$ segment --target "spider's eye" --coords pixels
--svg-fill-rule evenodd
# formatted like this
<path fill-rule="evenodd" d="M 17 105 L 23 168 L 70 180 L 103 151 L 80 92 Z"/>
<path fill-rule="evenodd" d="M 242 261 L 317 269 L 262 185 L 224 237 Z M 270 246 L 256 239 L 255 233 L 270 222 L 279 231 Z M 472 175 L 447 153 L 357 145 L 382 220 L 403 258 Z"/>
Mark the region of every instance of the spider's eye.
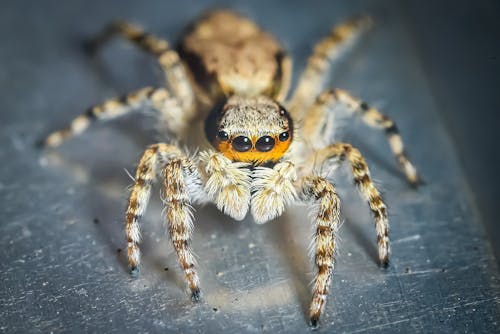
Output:
<path fill-rule="evenodd" d="M 232 145 L 235 150 L 241 152 L 245 152 L 251 149 L 252 148 L 252 144 L 251 140 L 247 137 L 243 136 L 239 136 L 232 140 Z"/>
<path fill-rule="evenodd" d="M 283 142 L 288 140 L 290 136 L 289 133 L 290 132 L 284 132 L 279 135 L 279 140 Z"/>
<path fill-rule="evenodd" d="M 285 107 L 280 106 L 280 116 L 284 116 L 288 113 L 287 112 L 284 108 Z"/>
<path fill-rule="evenodd" d="M 227 141 L 229 138 L 228 134 L 224 131 L 219 131 L 217 135 L 218 139 L 222 141 Z"/>
<path fill-rule="evenodd" d="M 275 144 L 275 140 L 272 137 L 268 136 L 264 136 L 260 138 L 259 138 L 256 143 L 256 149 L 262 152 L 266 152 L 272 150 Z"/>

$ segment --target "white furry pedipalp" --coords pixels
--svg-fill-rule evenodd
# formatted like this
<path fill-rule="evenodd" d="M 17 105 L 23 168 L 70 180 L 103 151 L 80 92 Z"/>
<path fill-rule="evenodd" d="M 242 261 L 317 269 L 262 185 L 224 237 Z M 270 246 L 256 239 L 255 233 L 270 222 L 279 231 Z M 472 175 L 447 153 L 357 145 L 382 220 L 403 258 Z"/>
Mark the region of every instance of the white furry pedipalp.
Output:
<path fill-rule="evenodd" d="M 230 160 L 220 153 L 212 151 L 204 151 L 200 153 L 200 160 L 205 166 L 205 191 L 210 200 L 214 202 L 218 209 L 236 220 L 240 220 L 244 219 L 248 211 L 251 196 L 250 191 L 251 174 L 246 163 L 234 163 Z"/>
<path fill-rule="evenodd" d="M 295 167 L 292 162 L 286 161 L 275 165 L 274 168 L 258 167 L 253 172 L 251 208 L 252 215 L 256 223 L 262 224 L 281 215 L 287 205 L 293 202 L 297 196 L 294 183 L 297 178 Z"/>

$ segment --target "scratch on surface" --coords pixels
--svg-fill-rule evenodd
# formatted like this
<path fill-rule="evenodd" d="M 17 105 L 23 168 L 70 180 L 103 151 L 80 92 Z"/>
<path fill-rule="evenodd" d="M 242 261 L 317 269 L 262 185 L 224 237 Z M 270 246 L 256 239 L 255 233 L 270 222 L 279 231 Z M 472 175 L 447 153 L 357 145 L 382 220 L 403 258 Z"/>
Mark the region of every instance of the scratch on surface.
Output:
<path fill-rule="evenodd" d="M 71 252 L 74 248 L 78 248 L 81 247 L 79 243 L 78 242 L 74 242 L 72 243 L 66 244 L 61 246 L 60 249 L 60 253 L 63 254 L 69 252 Z"/>
<path fill-rule="evenodd" d="M 420 315 L 394 321 L 392 321 L 372 326 L 366 327 L 353 331 L 347 333 L 358 333 L 370 331 L 370 332 L 376 329 L 382 329 L 389 326 L 394 326 L 394 325 L 412 321 L 427 316 L 430 310 L 422 310 Z M 500 302 L 500 297 L 494 297 L 492 298 L 488 298 L 470 302 L 462 304 L 457 303 L 452 306 L 439 308 L 446 313 L 448 311 L 453 311 L 460 307 L 464 307 L 473 306 L 484 303 L 492 301 L 497 303 Z M 391 304 L 390 302 L 385 304 Z"/>
<path fill-rule="evenodd" d="M 72 286 L 73 289 L 75 289 L 85 286 L 92 284 L 94 282 L 86 282 L 82 283 Z"/>
<path fill-rule="evenodd" d="M 403 238 L 397 240 L 393 240 L 392 243 L 393 244 L 395 244 L 407 242 L 419 240 L 421 238 L 420 234 L 415 234 L 417 235 L 414 235 Z"/>
<path fill-rule="evenodd" d="M 494 297 L 492 298 L 481 299 L 479 300 L 473 301 L 466 303 L 460 304 L 462 303 L 457 303 L 450 307 L 445 307 L 442 309 L 446 311 L 450 310 L 454 310 L 457 308 L 462 307 L 473 306 L 481 304 L 487 302 L 493 301 L 498 303 L 499 301 L 500 303 L 500 298 L 498 297 Z"/>
<path fill-rule="evenodd" d="M 406 275 L 418 275 L 430 273 L 442 272 L 444 270 L 440 268 L 431 268 L 431 269 L 416 271 L 411 271 L 407 273 L 404 274 Z"/>
<path fill-rule="evenodd" d="M 85 260 L 90 257 L 91 257 L 91 254 L 86 254 L 82 256 L 78 258 L 77 258 L 72 261 L 65 264 L 66 267 L 71 267 L 76 264 L 79 263 L 83 262 L 83 260 Z"/>
<path fill-rule="evenodd" d="M 364 332 L 376 329 L 381 329 L 385 327 L 394 325 L 406 322 L 408 322 L 414 319 L 406 318 L 408 319 L 404 319 L 390 322 L 377 325 L 363 328 L 350 332 L 348 333 L 357 333 Z"/>
<path fill-rule="evenodd" d="M 440 268 L 430 268 L 432 269 L 413 271 L 414 270 L 410 270 L 405 272 L 399 272 L 387 274 L 386 276 L 393 276 L 400 277 L 416 275 L 423 275 L 433 273 L 442 273 L 444 269 Z"/>

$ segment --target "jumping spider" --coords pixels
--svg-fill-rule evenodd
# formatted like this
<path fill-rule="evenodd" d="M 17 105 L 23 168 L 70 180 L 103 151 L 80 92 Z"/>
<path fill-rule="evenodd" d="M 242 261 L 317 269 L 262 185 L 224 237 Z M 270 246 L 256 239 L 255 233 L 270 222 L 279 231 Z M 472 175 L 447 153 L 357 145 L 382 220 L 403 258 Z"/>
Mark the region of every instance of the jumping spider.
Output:
<path fill-rule="evenodd" d="M 384 129 L 391 149 L 410 183 L 416 185 L 419 181 L 416 170 L 404 152 L 402 140 L 393 120 L 341 89 L 332 89 L 321 91 L 332 60 L 370 24 L 369 18 L 352 19 L 337 26 L 316 45 L 291 99 L 286 100 L 291 78 L 291 60 L 278 42 L 251 21 L 229 11 L 214 11 L 204 16 L 186 32 L 176 51 L 165 41 L 145 32 L 136 26 L 125 22 L 114 22 L 95 39 L 95 46 L 118 34 L 156 57 L 164 71 L 168 88 L 143 88 L 117 99 L 112 99 L 93 107 L 72 121 L 68 128 L 50 134 L 44 141 L 46 147 L 56 147 L 65 140 L 84 131 L 92 122 L 113 119 L 147 106 L 154 109 L 176 144 L 160 143 L 149 146 L 144 152 L 138 166 L 126 213 L 126 234 L 128 242 L 128 260 L 132 274 L 137 272 L 140 259 L 139 220 L 145 211 L 153 182 L 159 177 L 163 180 L 164 201 L 170 237 L 195 302 L 200 299 L 200 284 L 190 243 L 193 227 L 192 204 L 213 202 L 219 210 L 237 220 L 243 219 L 249 210 L 256 223 L 261 224 L 280 216 L 287 205 L 297 202 L 310 202 L 315 226 L 314 243 L 316 274 L 309 316 L 311 326 L 316 327 L 325 304 L 333 270 L 337 231 L 340 219 L 339 199 L 334 187 L 322 173 L 324 165 L 345 161 L 350 165 L 355 184 L 373 212 L 377 234 L 378 256 L 382 266 L 388 265 L 390 252 L 386 206 L 372 180 L 365 160 L 359 151 L 348 143 L 332 143 L 334 105 L 342 104 L 353 114 L 359 115 L 367 125 Z"/>

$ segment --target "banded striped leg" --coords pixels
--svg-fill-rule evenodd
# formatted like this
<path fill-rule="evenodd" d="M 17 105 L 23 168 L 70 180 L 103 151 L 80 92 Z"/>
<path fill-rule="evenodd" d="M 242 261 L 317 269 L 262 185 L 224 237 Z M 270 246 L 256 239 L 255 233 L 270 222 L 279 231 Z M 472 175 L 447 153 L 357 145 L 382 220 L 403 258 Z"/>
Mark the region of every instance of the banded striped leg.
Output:
<path fill-rule="evenodd" d="M 140 261 L 140 255 L 139 244 L 140 240 L 139 221 L 145 210 L 150 197 L 151 187 L 159 171 L 163 171 L 165 202 L 167 209 L 166 219 L 169 227 L 170 236 L 192 293 L 192 300 L 200 300 L 199 280 L 195 268 L 193 255 L 189 245 L 192 232 L 192 212 L 186 186 L 186 178 L 191 178 L 190 183 L 194 185 L 201 183 L 194 166 L 177 147 L 161 143 L 150 146 L 144 153 L 139 163 L 136 174 L 135 182 L 130 195 L 126 216 L 126 233 L 128 244 L 128 258 L 131 274 L 136 275 Z"/>
<path fill-rule="evenodd" d="M 354 182 L 362 196 L 367 200 L 370 208 L 374 216 L 377 235 L 378 254 L 380 263 L 383 267 L 387 267 L 389 263 L 390 248 L 389 229 L 386 206 L 380 193 L 372 182 L 367 164 L 364 158 L 358 150 L 349 144 L 343 143 L 337 143 L 315 152 L 316 163 L 320 166 L 329 159 L 346 159 L 350 165 L 352 173 L 354 178 Z"/>
<path fill-rule="evenodd" d="M 415 186 L 421 183 L 421 179 L 419 177 L 416 169 L 409 160 L 405 151 L 402 139 L 400 135 L 397 127 L 393 120 L 376 109 L 370 106 L 366 103 L 354 97 L 344 90 L 338 89 L 324 91 L 317 99 L 316 105 L 321 106 L 326 112 L 336 104 L 341 103 L 347 106 L 350 111 L 359 115 L 366 124 L 372 127 L 383 129 L 385 132 L 391 149 L 402 169 L 409 183 Z"/>
<path fill-rule="evenodd" d="M 123 21 L 115 21 L 110 24 L 100 33 L 88 42 L 88 44 L 90 51 L 95 51 L 116 35 L 120 35 L 137 45 L 147 52 L 149 52 L 157 56 L 169 49 L 169 44 L 167 41 L 145 32 L 139 26 Z"/>
<path fill-rule="evenodd" d="M 140 235 L 139 221 L 146 209 L 149 200 L 152 184 L 156 178 L 159 161 L 158 151 L 166 152 L 170 148 L 163 144 L 157 144 L 151 146 L 145 150 L 137 168 L 135 178 L 135 182 L 130 194 L 126 215 L 126 236 L 128 244 L 128 261 L 131 274 L 137 274 L 140 261 L 140 251 L 139 249 Z"/>
<path fill-rule="evenodd" d="M 313 103 L 314 99 L 322 90 L 332 62 L 336 58 L 349 46 L 353 43 L 360 33 L 370 27 L 372 20 L 368 17 L 362 17 L 349 20 L 333 28 L 328 36 L 321 40 L 315 45 L 313 53 L 309 58 L 305 69 L 300 78 L 296 89 L 290 103 L 289 108 L 292 114 L 296 119 L 302 113 L 304 109 Z"/>
<path fill-rule="evenodd" d="M 181 105 L 187 114 L 195 111 L 195 97 L 188 76 L 184 67 L 180 60 L 178 53 L 170 48 L 168 41 L 157 37 L 144 31 L 140 27 L 124 21 L 117 21 L 112 23 L 99 35 L 92 41 L 92 49 L 96 49 L 115 35 L 119 35 L 157 58 L 165 74 L 166 79 L 174 95 L 178 98 Z"/>
<path fill-rule="evenodd" d="M 193 227 L 191 202 L 187 190 L 185 177 L 188 162 L 185 157 L 179 157 L 167 163 L 164 170 L 164 189 L 165 203 L 167 208 L 166 215 L 166 219 L 168 223 L 170 237 L 182 268 L 183 269 L 191 291 L 191 297 L 193 301 L 199 301 L 201 297 L 199 285 L 199 278 L 195 268 L 195 260 L 190 245 Z"/>
<path fill-rule="evenodd" d="M 316 228 L 315 235 L 315 264 L 318 270 L 315 280 L 312 299 L 309 316 L 310 318 L 310 325 L 314 328 L 318 327 L 321 314 L 326 302 L 329 287 L 334 267 L 334 258 L 336 245 L 335 234 L 340 222 L 340 202 L 333 185 L 322 177 L 308 176 L 301 179 L 300 190 L 304 200 L 311 201 L 316 204 L 317 210 L 314 215 L 314 220 Z"/>
<path fill-rule="evenodd" d="M 114 119 L 125 115 L 144 106 L 150 106 L 165 113 L 171 112 L 164 110 L 169 106 L 172 110 L 177 102 L 170 95 L 166 89 L 162 88 L 157 89 L 150 87 L 146 87 L 119 98 L 111 99 L 90 108 L 84 113 L 74 119 L 67 128 L 54 132 L 47 136 L 43 143 L 44 147 L 56 147 L 60 145 L 66 140 L 83 132 L 94 122 Z"/>

